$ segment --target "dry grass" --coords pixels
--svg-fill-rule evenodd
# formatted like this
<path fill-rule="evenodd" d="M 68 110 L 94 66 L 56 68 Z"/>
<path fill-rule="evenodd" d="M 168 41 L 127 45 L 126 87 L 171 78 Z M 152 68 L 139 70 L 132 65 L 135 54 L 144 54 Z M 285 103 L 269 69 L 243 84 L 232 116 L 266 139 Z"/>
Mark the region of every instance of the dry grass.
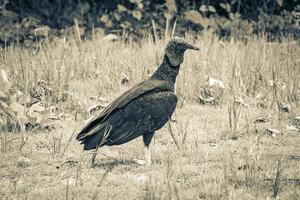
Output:
<path fill-rule="evenodd" d="M 5 69 L 15 87 L 25 92 L 29 92 L 38 80 L 50 81 L 53 92 L 46 101 L 51 105 L 56 104 L 61 112 L 67 112 L 73 116 L 70 120 L 57 121 L 62 127 L 51 131 L 35 131 L 23 133 L 1 133 L 0 172 L 0 199 L 269 199 L 273 198 L 284 199 L 300 199 L 300 137 L 299 132 L 286 131 L 285 126 L 290 115 L 299 114 L 300 47 L 296 42 L 285 38 L 279 43 L 269 43 L 262 37 L 248 39 L 247 43 L 233 40 L 221 42 L 216 36 L 206 33 L 193 41 L 201 48 L 200 52 L 187 52 L 178 79 L 176 91 L 182 104 L 176 111 L 176 122 L 158 131 L 153 143 L 153 166 L 149 167 L 136 165 L 132 160 L 143 157 L 143 147 L 140 139 L 121 146 L 100 148 L 94 167 L 90 166 L 91 152 L 82 152 L 82 148 L 74 139 L 70 140 L 74 131 L 79 129 L 87 115 L 85 111 L 92 103 L 89 97 L 104 97 L 111 100 L 121 93 L 140 81 L 150 76 L 160 62 L 165 41 L 161 40 L 156 45 L 148 38 L 139 43 L 105 42 L 100 36 L 77 45 L 75 41 L 59 40 L 49 44 L 41 44 L 39 50 L 28 50 L 15 47 L 8 48 L 0 52 L 0 69 Z M 223 80 L 226 88 L 221 107 L 201 106 L 197 104 L 199 91 L 209 76 Z M 284 133 L 274 138 L 264 132 L 269 127 L 276 127 Z M 271 120 L 267 123 L 253 124 L 254 119 L 262 114 L 270 116 Z M 291 105 L 291 112 L 287 114 L 277 110 L 277 102 Z M 233 100 L 240 97 L 249 104 L 249 108 L 235 105 Z M 27 167 L 17 163 L 20 156 L 28 157 L 31 162 Z M 256 108 L 257 97 L 260 93 L 263 97 L 261 101 L 266 105 L 266 109 Z M 228 115 L 232 115 L 232 122 L 237 124 L 229 125 Z M 120 84 L 123 78 L 128 78 L 128 84 Z M 276 83 L 275 87 L 268 84 L 271 79 Z M 71 95 L 63 102 L 65 94 Z M 193 36 L 187 36 L 191 41 Z"/>
<path fill-rule="evenodd" d="M 138 43 L 109 42 L 97 37 L 78 46 L 74 40 L 67 41 L 64 39 L 58 40 L 50 44 L 41 44 L 39 49 L 35 51 L 12 47 L 1 51 L 1 59 L 0 68 L 7 70 L 14 84 L 24 90 L 30 90 L 37 81 L 44 80 L 51 82 L 58 95 L 64 92 L 74 92 L 85 104 L 85 97 L 93 95 L 107 97 L 125 90 L 120 83 L 122 78 L 127 77 L 129 81 L 129 87 L 146 78 L 154 71 L 161 60 L 163 47 L 165 43 L 162 39 L 155 45 L 149 37 Z M 228 41 L 221 41 L 215 36 L 208 33 L 203 36 L 199 36 L 194 42 L 201 48 L 200 52 L 191 51 L 186 54 L 177 83 L 177 92 L 180 97 L 189 101 L 195 101 L 200 88 L 209 76 L 215 77 L 224 81 L 229 93 L 233 91 L 238 95 L 255 95 L 261 92 L 265 95 L 272 92 L 268 81 L 273 80 L 272 72 L 275 68 L 275 79 L 285 84 L 285 91 L 278 91 L 278 96 L 295 100 L 295 96 L 299 93 L 299 43 L 286 39 L 279 43 L 268 43 L 263 37 L 251 38 L 246 42 L 232 40 Z M 192 41 L 192 37 L 187 37 Z M 65 86 L 70 84 L 70 88 Z"/>

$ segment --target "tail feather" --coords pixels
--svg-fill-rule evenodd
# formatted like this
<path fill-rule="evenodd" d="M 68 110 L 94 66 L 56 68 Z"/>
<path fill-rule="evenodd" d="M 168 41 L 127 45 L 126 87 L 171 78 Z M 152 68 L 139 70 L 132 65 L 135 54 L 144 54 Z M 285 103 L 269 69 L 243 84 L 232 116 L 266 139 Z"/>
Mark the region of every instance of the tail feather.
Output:
<path fill-rule="evenodd" d="M 106 124 L 97 124 L 99 125 L 92 126 L 87 129 L 83 129 L 77 136 L 76 139 L 80 141 L 81 141 L 85 138 L 93 135 L 96 134 L 105 128 Z"/>
<path fill-rule="evenodd" d="M 86 150 L 95 149 L 102 140 L 102 139 L 104 136 L 105 131 L 103 129 L 102 131 L 96 134 L 86 137 L 81 140 L 81 144 L 85 145 L 84 146 L 84 150 Z"/>
<path fill-rule="evenodd" d="M 77 135 L 76 139 L 79 141 L 81 141 L 81 144 L 84 144 L 84 150 L 86 150 L 95 149 L 97 146 L 102 140 L 106 131 L 105 130 L 105 125 L 101 124 L 99 124 L 95 126 L 90 128 L 91 129 L 86 130 L 86 132 L 82 132 L 82 131 Z"/>

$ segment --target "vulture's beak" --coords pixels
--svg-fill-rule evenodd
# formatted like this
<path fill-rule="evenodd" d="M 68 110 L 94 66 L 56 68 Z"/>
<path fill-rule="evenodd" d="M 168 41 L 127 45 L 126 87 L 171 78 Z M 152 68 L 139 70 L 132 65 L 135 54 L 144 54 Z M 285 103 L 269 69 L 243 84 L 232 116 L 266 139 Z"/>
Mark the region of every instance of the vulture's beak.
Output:
<path fill-rule="evenodd" d="M 187 49 L 198 50 L 200 49 L 196 46 L 189 43 L 186 44 Z"/>
<path fill-rule="evenodd" d="M 191 44 L 188 44 L 187 47 L 189 49 L 197 50 L 198 52 L 199 49 L 200 48 L 196 46 Z"/>

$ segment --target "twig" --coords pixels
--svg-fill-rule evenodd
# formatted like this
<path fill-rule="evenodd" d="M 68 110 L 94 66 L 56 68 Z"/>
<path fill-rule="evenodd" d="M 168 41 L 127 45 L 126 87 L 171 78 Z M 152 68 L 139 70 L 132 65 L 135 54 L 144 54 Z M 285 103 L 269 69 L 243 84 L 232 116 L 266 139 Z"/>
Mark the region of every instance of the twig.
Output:
<path fill-rule="evenodd" d="M 95 161 L 97 155 L 97 151 L 99 147 L 100 147 L 106 142 L 108 137 L 109 137 L 112 127 L 111 125 L 107 125 L 105 129 L 105 132 L 101 141 L 96 147 L 95 151 L 93 152 L 91 162 L 93 168 Z"/>
<path fill-rule="evenodd" d="M 154 42 L 155 44 L 158 40 L 158 38 L 157 34 L 155 21 L 152 19 L 151 19 L 153 31 L 154 37 Z"/>
<path fill-rule="evenodd" d="M 75 133 L 75 132 L 74 130 L 71 136 L 70 136 L 62 152 L 60 156 L 62 158 L 68 147 L 71 142 L 73 137 Z"/>
<path fill-rule="evenodd" d="M 74 22 L 74 24 L 76 36 L 77 42 L 78 43 L 77 45 L 78 47 L 81 43 L 81 37 L 79 25 L 78 21 L 75 17 Z"/>
<path fill-rule="evenodd" d="M 176 28 L 177 22 L 177 18 L 176 18 L 174 23 L 173 26 L 172 30 L 171 37 L 174 37 L 174 35 Z"/>
<path fill-rule="evenodd" d="M 180 147 L 177 140 L 176 139 L 173 133 L 173 130 L 172 129 L 170 119 L 168 122 L 168 128 L 174 142 L 178 150 L 180 151 Z"/>
<path fill-rule="evenodd" d="M 283 168 L 282 170 L 281 167 L 281 162 L 282 161 L 278 160 L 278 164 L 277 168 L 276 175 L 274 182 L 274 185 L 272 186 L 273 190 L 273 196 L 271 197 L 275 198 L 277 197 L 280 187 L 280 177 L 282 173 Z"/>
<path fill-rule="evenodd" d="M 79 163 L 79 161 L 73 160 L 68 160 L 66 161 L 61 164 L 55 167 L 58 169 L 63 166 L 67 164 L 72 164 Z"/>
<path fill-rule="evenodd" d="M 188 120 L 184 129 L 183 133 L 183 137 L 181 141 L 181 146 L 183 146 L 185 142 L 187 136 L 187 132 L 189 131 L 187 131 L 189 124 L 190 120 Z"/>

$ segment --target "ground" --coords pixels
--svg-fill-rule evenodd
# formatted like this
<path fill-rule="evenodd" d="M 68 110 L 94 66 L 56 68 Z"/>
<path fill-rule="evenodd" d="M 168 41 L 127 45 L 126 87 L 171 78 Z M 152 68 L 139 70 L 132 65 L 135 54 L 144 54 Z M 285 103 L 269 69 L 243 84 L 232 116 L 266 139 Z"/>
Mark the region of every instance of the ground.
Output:
<path fill-rule="evenodd" d="M 243 108 L 240 125 L 235 136 L 231 138 L 228 132 L 228 113 L 226 105 L 216 106 L 206 106 L 195 104 L 184 105 L 176 110 L 175 120 L 156 133 L 152 146 L 153 166 L 144 166 L 136 164 L 133 159 L 143 159 L 143 146 L 141 137 L 125 145 L 100 148 L 95 166 L 91 166 L 91 152 L 82 152 L 82 147 L 74 138 L 73 132 L 79 129 L 83 124 L 82 120 L 75 121 L 74 118 L 60 122 L 63 127 L 50 131 L 38 131 L 14 134 L 6 133 L 6 146 L 2 146 L 0 168 L 0 199 L 6 199 L 270 199 L 278 190 L 277 199 L 300 199 L 300 158 L 299 151 L 300 136 L 298 132 L 281 129 L 282 133 L 273 137 L 265 131 L 267 127 L 281 128 L 275 116 L 267 123 L 253 123 L 255 118 L 264 112 L 258 109 L 254 112 Z"/>

